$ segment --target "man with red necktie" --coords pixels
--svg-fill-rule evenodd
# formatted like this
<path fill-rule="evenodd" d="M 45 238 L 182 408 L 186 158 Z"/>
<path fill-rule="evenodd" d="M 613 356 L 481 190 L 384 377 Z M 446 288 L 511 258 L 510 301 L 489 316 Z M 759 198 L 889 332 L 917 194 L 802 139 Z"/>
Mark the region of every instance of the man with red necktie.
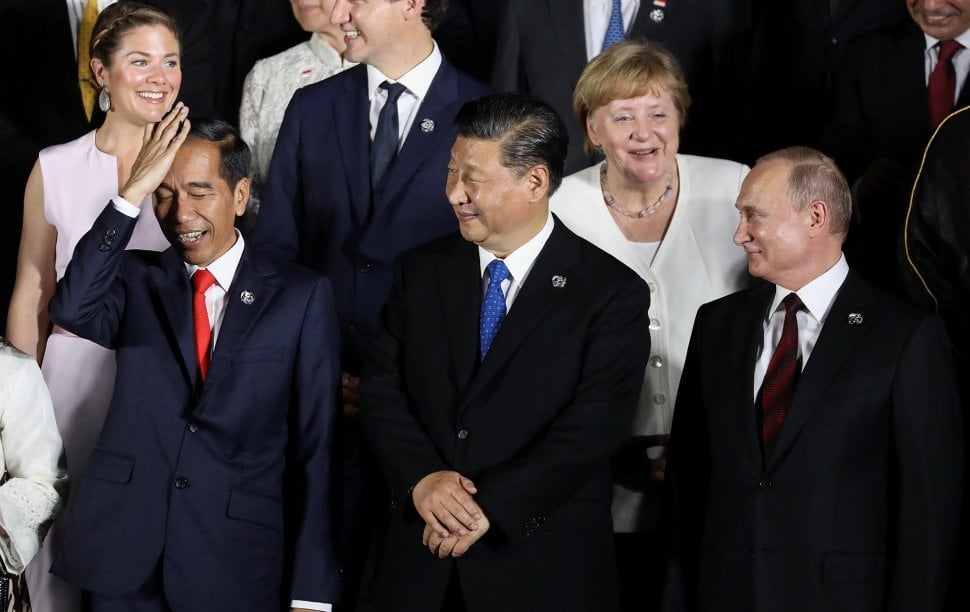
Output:
<path fill-rule="evenodd" d="M 118 370 L 111 405 L 85 474 L 73 489 L 74 502 L 65 517 L 64 539 L 51 571 L 90 592 L 94 612 L 196 610 L 266 611 L 286 608 L 329 611 L 339 597 L 339 574 L 331 537 L 331 456 L 338 386 L 338 328 L 329 281 L 311 271 L 269 259 L 248 245 L 233 224 L 248 203 L 250 151 L 234 128 L 218 120 L 200 121 L 189 130 L 186 108 L 179 104 L 147 136 L 128 182 L 110 202 L 81 241 L 51 304 L 51 318 L 67 330 L 116 350 Z M 154 190 L 154 213 L 173 247 L 163 252 L 124 251 L 143 200 Z"/>
<path fill-rule="evenodd" d="M 866 283 L 849 269 L 841 250 L 851 212 L 848 184 L 832 160 L 813 149 L 794 147 L 763 156 L 745 179 L 736 205 L 741 217 L 734 241 L 746 251 L 751 274 L 768 282 L 702 306 L 697 315 L 675 412 L 667 473 L 672 502 L 673 540 L 666 610 L 776 610 L 815 612 L 827 610 L 942 610 L 960 511 L 962 448 L 959 404 L 945 332 L 938 317 L 920 312 Z"/>

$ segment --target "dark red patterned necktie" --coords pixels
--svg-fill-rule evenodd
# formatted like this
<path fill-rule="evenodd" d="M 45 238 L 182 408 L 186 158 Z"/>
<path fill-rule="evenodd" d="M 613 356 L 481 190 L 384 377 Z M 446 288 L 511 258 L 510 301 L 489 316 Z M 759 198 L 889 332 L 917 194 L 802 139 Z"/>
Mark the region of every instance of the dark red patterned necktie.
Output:
<path fill-rule="evenodd" d="M 953 109 L 956 89 L 956 74 L 952 59 L 953 55 L 963 46 L 958 42 L 952 39 L 939 42 L 938 61 L 929 78 L 928 87 L 928 99 L 930 114 L 931 125 L 934 129 Z"/>
<path fill-rule="evenodd" d="M 795 293 L 790 293 L 781 301 L 786 311 L 782 335 L 771 357 L 759 395 L 760 402 L 763 455 L 766 460 L 771 456 L 777 437 L 790 406 L 799 372 L 798 353 L 798 328 L 796 314 L 804 305 Z"/>
<path fill-rule="evenodd" d="M 195 335 L 195 344 L 197 361 L 203 382 L 206 377 L 210 359 L 209 350 L 212 334 L 211 324 L 208 317 L 205 298 L 205 292 L 216 280 L 209 270 L 199 268 L 191 278 L 194 289 L 193 304 L 193 316 Z"/>

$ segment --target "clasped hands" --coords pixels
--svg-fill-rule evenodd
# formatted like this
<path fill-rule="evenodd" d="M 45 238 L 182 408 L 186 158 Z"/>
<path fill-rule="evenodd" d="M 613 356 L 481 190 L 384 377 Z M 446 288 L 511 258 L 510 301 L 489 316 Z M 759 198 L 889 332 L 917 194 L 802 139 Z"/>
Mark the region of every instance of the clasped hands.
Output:
<path fill-rule="evenodd" d="M 440 558 L 461 556 L 488 531 L 490 524 L 484 513 L 473 497 L 477 489 L 472 481 L 455 471 L 438 471 L 425 476 L 415 486 L 412 492 L 412 500 L 418 513 L 426 523 L 422 537 L 422 544 Z"/>

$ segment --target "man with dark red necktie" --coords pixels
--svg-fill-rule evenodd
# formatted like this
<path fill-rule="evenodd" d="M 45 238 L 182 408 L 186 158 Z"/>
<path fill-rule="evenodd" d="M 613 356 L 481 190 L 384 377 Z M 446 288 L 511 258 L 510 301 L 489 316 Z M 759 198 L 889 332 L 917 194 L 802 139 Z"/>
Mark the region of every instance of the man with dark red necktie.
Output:
<path fill-rule="evenodd" d="M 698 311 L 676 408 L 667 474 L 672 493 L 673 551 L 666 592 L 668 609 L 707 610 L 940 610 L 946 590 L 959 515 L 962 447 L 959 406 L 945 332 L 939 319 L 911 308 L 866 283 L 849 269 L 841 250 L 851 212 L 848 184 L 832 160 L 812 149 L 797 146 L 764 156 L 745 179 L 736 205 L 741 217 L 734 241 L 746 250 L 751 274 L 768 282 L 708 304 Z"/>

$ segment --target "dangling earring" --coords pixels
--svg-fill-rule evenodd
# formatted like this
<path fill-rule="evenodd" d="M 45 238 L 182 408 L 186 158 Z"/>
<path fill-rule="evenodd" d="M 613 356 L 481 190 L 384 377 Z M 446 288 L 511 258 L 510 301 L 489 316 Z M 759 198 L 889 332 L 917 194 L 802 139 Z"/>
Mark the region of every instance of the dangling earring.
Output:
<path fill-rule="evenodd" d="M 98 98 L 98 103 L 99 107 L 102 112 L 106 113 L 110 110 L 111 106 L 111 99 L 106 87 L 102 86 L 99 93 Z"/>

